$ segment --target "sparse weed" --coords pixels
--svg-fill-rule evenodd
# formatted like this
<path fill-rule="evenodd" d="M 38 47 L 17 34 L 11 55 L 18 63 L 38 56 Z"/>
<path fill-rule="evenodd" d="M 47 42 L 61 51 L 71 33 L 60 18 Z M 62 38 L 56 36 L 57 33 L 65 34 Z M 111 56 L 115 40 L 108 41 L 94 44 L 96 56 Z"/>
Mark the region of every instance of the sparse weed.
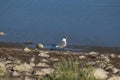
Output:
<path fill-rule="evenodd" d="M 63 58 L 62 59 L 60 62 L 54 64 L 55 72 L 50 74 L 45 77 L 39 80 L 96 80 L 92 74 L 91 74 L 93 70 L 93 67 L 90 65 L 86 63 L 79 64 L 79 62 L 77 58 L 76 59 L 70 58 L 67 59 Z"/>

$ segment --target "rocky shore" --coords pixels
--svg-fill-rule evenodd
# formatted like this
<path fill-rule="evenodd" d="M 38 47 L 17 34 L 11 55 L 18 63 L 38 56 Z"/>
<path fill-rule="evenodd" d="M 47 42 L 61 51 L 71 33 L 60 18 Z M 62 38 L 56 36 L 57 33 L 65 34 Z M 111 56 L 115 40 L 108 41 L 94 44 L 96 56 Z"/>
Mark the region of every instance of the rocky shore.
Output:
<path fill-rule="evenodd" d="M 6 47 L 0 46 L 0 75 L 2 80 L 39 80 L 49 74 L 55 71 L 54 67 L 53 69 L 53 64 L 58 62 L 62 60 L 60 59 L 67 58 L 76 58 L 76 56 L 79 60 L 79 64 L 85 63 L 86 62 L 93 66 L 94 68 L 94 69 L 93 73 L 96 79 L 101 80 L 120 80 L 120 51 L 119 49 L 103 48 L 95 48 L 90 49 L 87 51 L 83 52 L 67 51 L 63 51 L 40 49 L 33 48 L 31 49 L 23 47 L 25 46 L 19 47 L 19 48 L 15 46 L 16 47 Z"/>

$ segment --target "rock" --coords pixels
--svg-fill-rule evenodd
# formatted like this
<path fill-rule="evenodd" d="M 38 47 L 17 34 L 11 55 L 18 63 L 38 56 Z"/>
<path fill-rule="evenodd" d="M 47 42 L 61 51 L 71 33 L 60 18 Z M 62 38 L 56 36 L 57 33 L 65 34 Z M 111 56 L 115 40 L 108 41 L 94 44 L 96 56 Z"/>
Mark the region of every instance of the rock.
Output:
<path fill-rule="evenodd" d="M 24 71 L 28 71 L 32 70 L 32 66 L 28 65 L 30 64 L 25 63 L 24 64 L 16 65 L 15 66 L 13 69 L 13 70 L 23 72 Z"/>
<path fill-rule="evenodd" d="M 38 56 L 45 57 L 49 57 L 51 56 L 45 53 L 41 53 L 39 54 L 38 55 Z"/>
<path fill-rule="evenodd" d="M 107 68 L 106 66 L 105 70 L 111 70 L 114 66 L 111 64 L 107 64 Z"/>
<path fill-rule="evenodd" d="M 35 61 L 35 57 L 34 55 L 31 59 L 30 57 L 30 62 L 34 62 Z"/>
<path fill-rule="evenodd" d="M 60 60 L 57 58 L 55 58 L 51 57 L 50 60 L 55 62 L 58 61 Z"/>
<path fill-rule="evenodd" d="M 25 76 L 24 80 L 37 80 L 33 78 L 28 76 Z"/>
<path fill-rule="evenodd" d="M 108 79 L 109 80 L 120 80 L 120 76 L 113 76 Z"/>
<path fill-rule="evenodd" d="M 103 56 L 105 55 L 101 56 L 101 60 L 102 58 L 105 62 L 109 63 L 110 62 L 110 58 L 109 60 L 108 56 Z"/>
<path fill-rule="evenodd" d="M 67 55 L 70 54 L 66 52 L 63 54 Z"/>
<path fill-rule="evenodd" d="M 103 69 L 99 68 L 96 68 L 94 71 L 94 77 L 99 80 L 104 80 L 109 76 L 107 74 L 109 73 L 107 72 Z"/>
<path fill-rule="evenodd" d="M 21 64 L 22 61 L 21 60 L 17 60 L 17 59 L 13 61 L 14 62 L 12 63 Z"/>
<path fill-rule="evenodd" d="M 31 52 L 31 50 L 27 47 L 25 47 L 24 50 L 26 52 Z"/>
<path fill-rule="evenodd" d="M 39 76 L 45 76 L 46 74 L 42 71 L 37 70 L 34 75 Z"/>
<path fill-rule="evenodd" d="M 115 54 L 110 54 L 111 59 L 112 58 L 115 58 L 116 57 Z"/>
<path fill-rule="evenodd" d="M 0 62 L 0 74 L 1 76 L 5 75 L 6 69 L 5 64 Z"/>
<path fill-rule="evenodd" d="M 44 67 L 49 67 L 49 65 L 45 63 L 39 63 L 35 66 Z"/>
<path fill-rule="evenodd" d="M 30 64 L 29 62 L 30 66 L 34 67 L 35 65 L 34 60 L 35 62 L 35 57 L 34 55 L 31 59 L 30 57 Z"/>
<path fill-rule="evenodd" d="M 15 66 L 11 63 L 5 65 L 6 69 L 11 69 Z"/>
<path fill-rule="evenodd" d="M 100 69 L 101 67 L 102 69 L 106 67 L 108 65 L 103 61 L 97 60 L 96 63 L 97 67 L 98 65 Z"/>
<path fill-rule="evenodd" d="M 55 70 L 52 68 L 44 68 L 46 69 L 42 69 L 40 70 L 47 74 L 53 73 Z"/>
<path fill-rule="evenodd" d="M 111 60 L 107 57 L 105 57 L 105 60 L 108 64 L 110 61 Z"/>
<path fill-rule="evenodd" d="M 30 62 L 29 66 L 30 65 L 32 67 L 36 66 L 35 65 L 35 63 L 34 62 Z"/>
<path fill-rule="evenodd" d="M 78 59 L 85 59 L 87 57 L 83 55 L 82 55 L 78 57 L 80 58 Z"/>
<path fill-rule="evenodd" d="M 48 62 L 48 60 L 46 59 L 42 59 L 41 62 Z"/>
<path fill-rule="evenodd" d="M 118 58 L 120 58 L 120 55 L 118 55 Z"/>
<path fill-rule="evenodd" d="M 39 43 L 38 44 L 36 47 L 39 49 L 43 49 L 44 48 L 43 44 Z"/>
<path fill-rule="evenodd" d="M 100 54 L 97 52 L 89 52 L 89 56 L 90 55 L 94 57 L 98 56 Z"/>
<path fill-rule="evenodd" d="M 14 71 L 12 75 L 16 77 L 16 76 L 20 76 L 20 74 L 16 71 Z"/>
<path fill-rule="evenodd" d="M 120 71 L 120 70 L 116 68 L 112 68 L 112 73 L 116 73 Z"/>
<path fill-rule="evenodd" d="M 11 61 L 6 61 L 5 64 L 9 64 L 13 62 Z"/>

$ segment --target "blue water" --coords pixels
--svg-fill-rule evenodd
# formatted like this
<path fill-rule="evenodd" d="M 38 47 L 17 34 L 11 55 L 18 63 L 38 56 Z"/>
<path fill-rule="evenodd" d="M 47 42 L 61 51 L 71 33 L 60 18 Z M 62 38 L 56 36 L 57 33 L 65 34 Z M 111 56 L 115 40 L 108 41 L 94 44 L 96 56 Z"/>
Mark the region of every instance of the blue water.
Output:
<path fill-rule="evenodd" d="M 34 42 L 38 43 L 39 42 L 45 44 L 55 44 L 59 42 L 64 35 L 67 36 L 69 45 L 86 45 L 105 46 L 120 47 L 120 0 L 0 0 L 0 31 L 2 31 L 8 34 L 8 35 L 1 37 L 0 38 L 0 42 Z"/>

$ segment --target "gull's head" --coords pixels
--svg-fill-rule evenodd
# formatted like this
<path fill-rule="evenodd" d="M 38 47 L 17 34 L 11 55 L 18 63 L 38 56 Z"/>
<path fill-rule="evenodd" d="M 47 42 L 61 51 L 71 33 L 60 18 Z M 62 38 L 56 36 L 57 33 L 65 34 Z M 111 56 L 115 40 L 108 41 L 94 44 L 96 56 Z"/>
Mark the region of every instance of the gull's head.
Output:
<path fill-rule="evenodd" d="M 66 41 L 67 37 L 65 35 L 62 40 L 62 41 Z"/>
<path fill-rule="evenodd" d="M 7 35 L 6 33 L 2 32 L 0 32 L 0 36 Z"/>
<path fill-rule="evenodd" d="M 63 36 L 63 39 L 67 39 L 67 37 L 65 36 Z"/>

